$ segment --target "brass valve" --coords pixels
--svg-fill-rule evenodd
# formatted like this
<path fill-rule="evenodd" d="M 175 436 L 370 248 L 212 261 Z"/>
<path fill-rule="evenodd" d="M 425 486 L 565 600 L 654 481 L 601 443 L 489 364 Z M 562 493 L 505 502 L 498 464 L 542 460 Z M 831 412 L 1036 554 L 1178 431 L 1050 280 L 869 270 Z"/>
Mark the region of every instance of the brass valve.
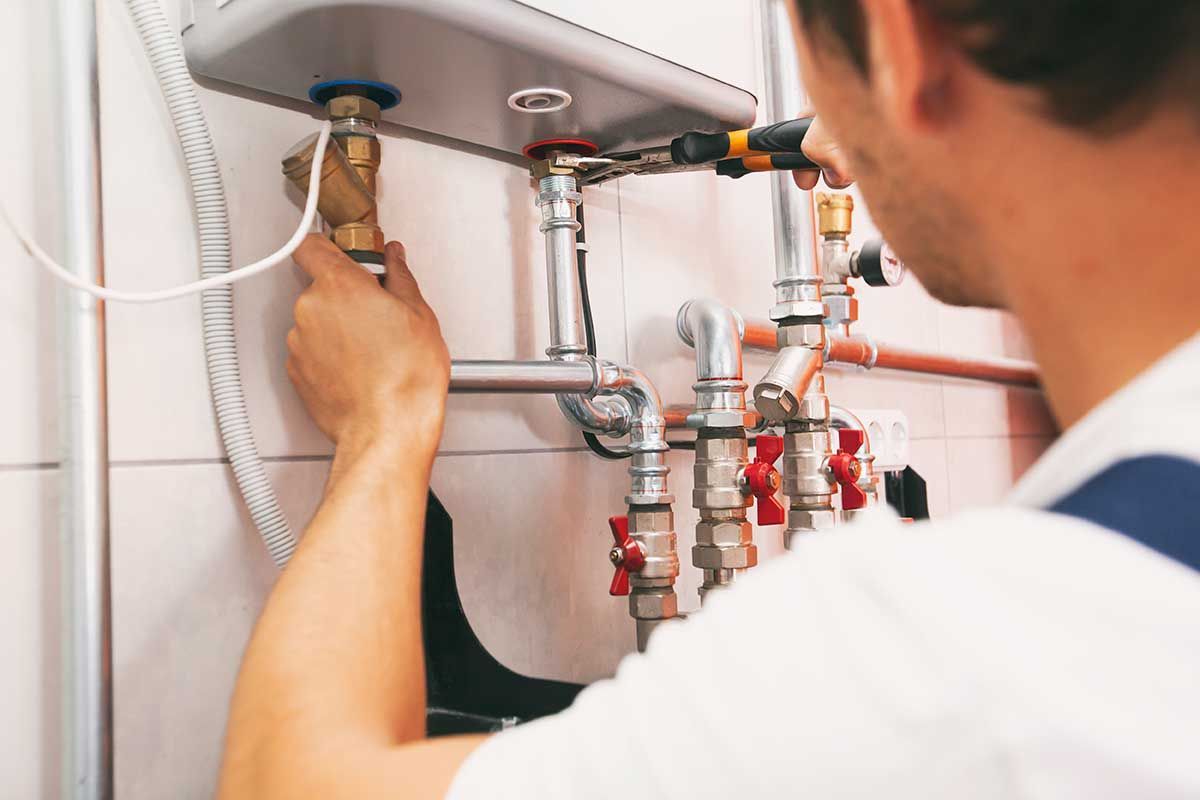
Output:
<path fill-rule="evenodd" d="M 819 233 L 822 237 L 845 238 L 849 236 L 852 230 L 852 219 L 854 204 L 852 196 L 840 193 L 831 194 L 827 193 L 818 193 L 816 197 L 818 214 Z"/>
<path fill-rule="evenodd" d="M 381 149 L 375 130 L 381 114 L 378 103 L 360 95 L 347 94 L 331 98 L 325 106 L 333 125 L 333 141 L 336 145 L 327 149 L 321 172 L 321 192 L 318 205 L 321 215 L 332 228 L 332 239 L 336 245 L 377 274 L 381 275 L 385 238 L 379 225 L 376 200 L 378 172 L 381 164 Z M 316 140 L 314 135 L 297 144 L 283 159 L 283 172 L 302 192 L 306 192 Z"/>
<path fill-rule="evenodd" d="M 320 168 L 320 195 L 318 201 L 318 210 L 329 225 L 335 228 L 360 222 L 369 218 L 375 211 L 375 198 L 339 146 L 328 146 L 325 151 L 324 160 Z M 302 192 L 307 193 L 318 134 L 314 134 L 297 143 L 285 156 L 282 162 L 284 175 Z"/>

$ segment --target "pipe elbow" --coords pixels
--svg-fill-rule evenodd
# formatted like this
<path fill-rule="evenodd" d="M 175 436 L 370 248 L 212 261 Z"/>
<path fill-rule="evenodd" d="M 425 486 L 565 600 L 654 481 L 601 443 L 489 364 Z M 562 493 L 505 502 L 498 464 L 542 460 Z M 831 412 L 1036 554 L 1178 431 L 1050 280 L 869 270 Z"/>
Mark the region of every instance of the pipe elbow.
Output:
<path fill-rule="evenodd" d="M 742 339 L 745 329 L 744 321 L 739 314 L 716 300 L 705 298 L 690 300 L 679 309 L 676 321 L 677 331 L 682 341 L 696 349 L 697 380 L 741 380 L 743 374 L 742 361 Z"/>
<path fill-rule="evenodd" d="M 582 429 L 595 434 L 605 434 L 617 437 L 630 432 L 633 420 L 633 414 L 630 405 L 624 398 L 616 396 L 606 397 L 592 397 L 576 394 L 558 394 L 557 399 L 560 411 Z"/>

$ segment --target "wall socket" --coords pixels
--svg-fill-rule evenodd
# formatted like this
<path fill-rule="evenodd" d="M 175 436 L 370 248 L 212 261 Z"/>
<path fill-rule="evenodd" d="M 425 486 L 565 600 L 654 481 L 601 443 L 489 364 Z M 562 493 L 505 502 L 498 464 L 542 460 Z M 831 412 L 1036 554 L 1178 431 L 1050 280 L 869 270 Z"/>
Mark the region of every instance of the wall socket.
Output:
<path fill-rule="evenodd" d="M 862 409 L 853 408 L 848 410 L 861 420 L 867 431 L 871 449 L 875 456 L 874 469 L 877 474 L 888 471 L 903 470 L 909 464 L 909 423 L 906 415 L 898 410 Z"/>

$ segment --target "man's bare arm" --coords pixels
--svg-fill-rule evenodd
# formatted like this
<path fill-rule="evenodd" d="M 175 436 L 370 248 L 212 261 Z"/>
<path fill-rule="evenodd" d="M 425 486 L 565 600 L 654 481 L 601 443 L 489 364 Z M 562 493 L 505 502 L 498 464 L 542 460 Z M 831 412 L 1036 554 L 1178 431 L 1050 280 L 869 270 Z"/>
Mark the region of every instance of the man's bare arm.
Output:
<path fill-rule="evenodd" d="M 422 298 L 398 244 L 389 245 L 387 292 L 323 238 L 311 236 L 295 257 L 314 282 L 297 303 L 295 328 L 289 335 L 289 374 L 317 424 L 337 445 L 324 500 L 267 603 L 247 650 L 232 705 L 219 792 L 221 800 L 292 798 L 442 797 L 461 760 L 479 743 L 478 737 L 424 742 L 425 708 L 424 664 L 420 623 L 420 570 L 427 488 L 442 425 L 449 362 L 436 320 Z"/>

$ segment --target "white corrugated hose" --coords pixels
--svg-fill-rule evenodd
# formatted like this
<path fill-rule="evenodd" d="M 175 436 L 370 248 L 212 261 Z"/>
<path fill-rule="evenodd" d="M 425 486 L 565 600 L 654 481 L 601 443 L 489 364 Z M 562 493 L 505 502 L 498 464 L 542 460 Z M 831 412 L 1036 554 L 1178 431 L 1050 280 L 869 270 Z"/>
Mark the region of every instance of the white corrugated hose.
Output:
<path fill-rule="evenodd" d="M 178 34 L 173 30 L 157 0 L 125 0 L 166 101 L 185 160 L 193 198 L 198 234 L 202 279 L 228 273 L 232 265 L 228 211 L 219 165 L 207 122 L 184 57 Z M 203 292 L 202 307 L 205 352 L 212 399 L 224 447 L 249 513 L 277 566 L 284 567 L 295 549 L 295 538 L 282 511 L 258 453 L 245 402 L 235 338 L 232 287 L 227 285 Z"/>

